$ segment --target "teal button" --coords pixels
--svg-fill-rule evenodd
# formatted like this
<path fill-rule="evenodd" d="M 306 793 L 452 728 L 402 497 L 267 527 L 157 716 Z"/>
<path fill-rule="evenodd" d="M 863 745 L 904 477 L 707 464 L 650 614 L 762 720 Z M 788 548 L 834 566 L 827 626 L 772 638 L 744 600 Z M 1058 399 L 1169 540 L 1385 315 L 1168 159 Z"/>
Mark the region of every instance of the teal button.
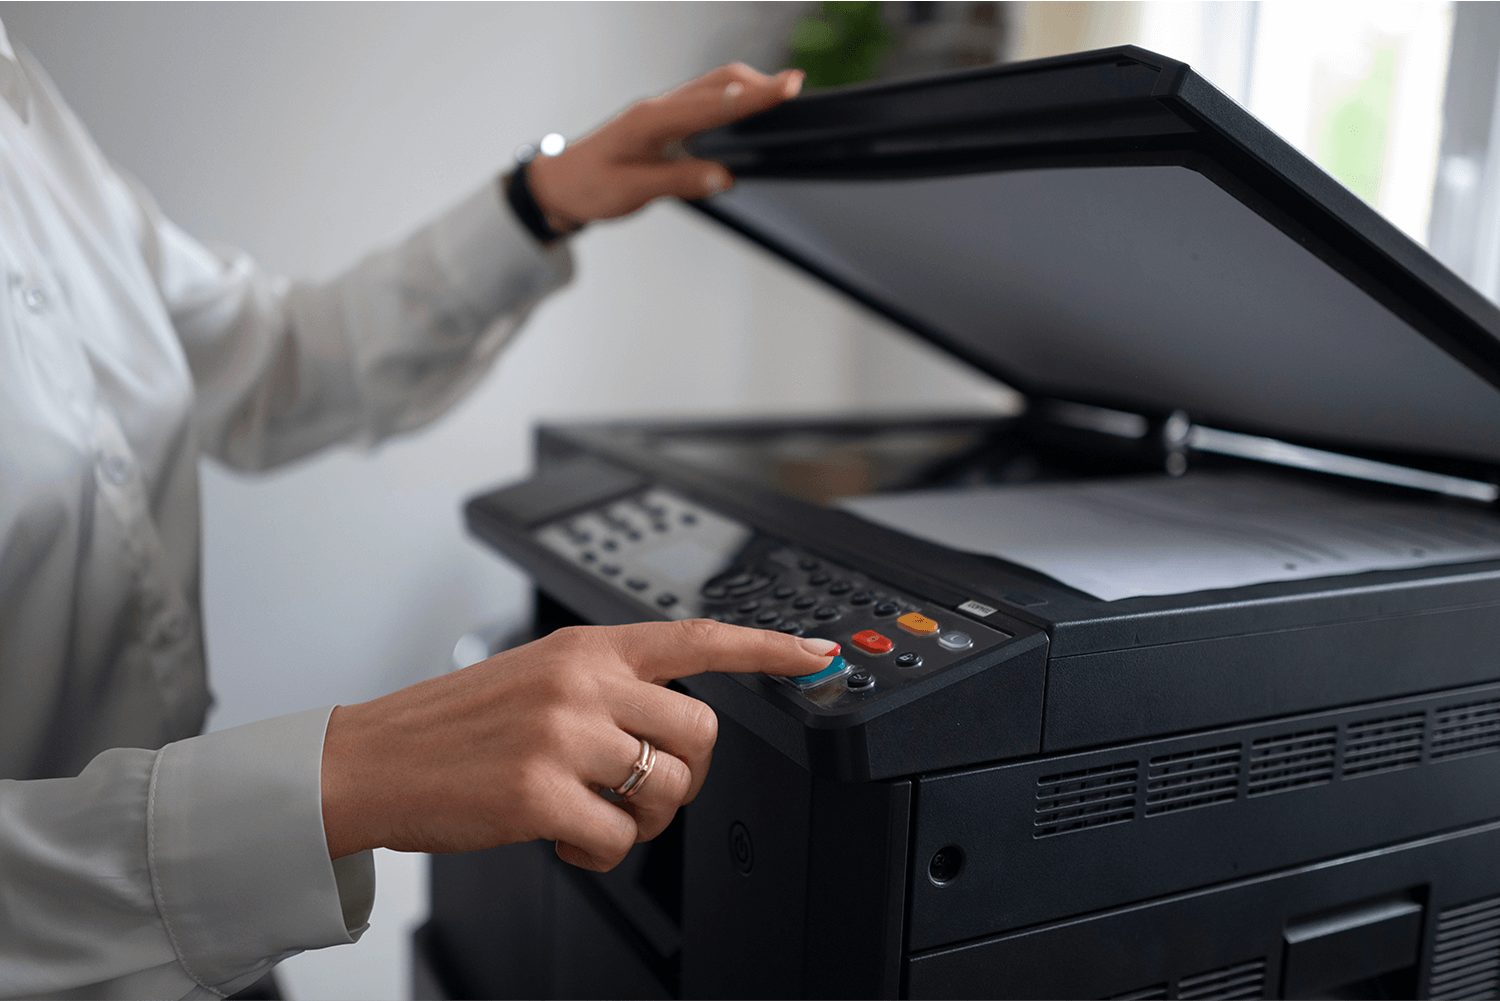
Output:
<path fill-rule="evenodd" d="M 843 657 L 835 656 L 826 668 L 818 672 L 803 676 L 791 677 L 787 679 L 798 687 L 805 689 L 815 687 L 842 674 L 848 670 L 848 665 Z"/>

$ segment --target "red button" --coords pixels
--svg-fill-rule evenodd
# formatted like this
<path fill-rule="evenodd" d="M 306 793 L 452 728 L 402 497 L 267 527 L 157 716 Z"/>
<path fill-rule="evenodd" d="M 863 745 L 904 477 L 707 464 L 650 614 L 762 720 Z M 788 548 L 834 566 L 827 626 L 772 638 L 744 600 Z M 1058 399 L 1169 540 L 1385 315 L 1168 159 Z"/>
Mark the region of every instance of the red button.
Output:
<path fill-rule="evenodd" d="M 853 635 L 851 639 L 853 644 L 862 651 L 874 655 L 880 655 L 890 652 L 893 647 L 892 641 L 883 635 L 872 630 L 865 630 Z"/>

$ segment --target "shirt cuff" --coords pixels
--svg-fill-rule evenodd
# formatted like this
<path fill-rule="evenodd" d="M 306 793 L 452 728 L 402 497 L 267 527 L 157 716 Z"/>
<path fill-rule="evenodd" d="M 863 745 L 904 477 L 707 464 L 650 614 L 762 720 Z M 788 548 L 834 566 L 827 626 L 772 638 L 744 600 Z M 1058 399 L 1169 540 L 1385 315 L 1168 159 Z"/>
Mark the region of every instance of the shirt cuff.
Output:
<path fill-rule="evenodd" d="M 487 319 L 514 308 L 518 300 L 530 304 L 569 281 L 573 273 L 573 257 L 565 239 L 544 246 L 522 225 L 508 205 L 502 203 L 497 183 L 486 184 L 439 217 L 428 229 L 434 255 L 447 283 L 473 315 Z"/>
<path fill-rule="evenodd" d="M 373 860 L 369 852 L 330 862 L 322 820 L 321 787 L 322 746 L 331 706 L 263 721 L 170 744 L 159 752 L 151 780 L 147 817 L 148 853 L 157 906 L 181 965 L 200 986 L 219 993 L 295 952 L 355 941 L 366 928 L 374 894 Z"/>

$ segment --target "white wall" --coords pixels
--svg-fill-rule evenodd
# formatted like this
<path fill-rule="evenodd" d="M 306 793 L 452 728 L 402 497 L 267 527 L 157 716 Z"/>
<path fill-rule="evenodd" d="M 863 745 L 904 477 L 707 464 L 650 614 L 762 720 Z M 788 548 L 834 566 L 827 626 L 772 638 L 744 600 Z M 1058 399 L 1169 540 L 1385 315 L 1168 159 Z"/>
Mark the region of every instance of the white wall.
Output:
<path fill-rule="evenodd" d="M 543 307 L 492 376 L 444 421 L 371 454 L 336 451 L 271 475 L 249 479 L 204 466 L 205 593 L 211 673 L 219 701 L 210 725 L 220 727 L 310 706 L 363 700 L 446 669 L 455 638 L 473 627 L 523 614 L 527 586 L 521 575 L 464 536 L 459 505 L 470 493 L 526 473 L 531 425 L 541 418 L 919 408 L 1005 403 L 1005 397 L 684 209 L 663 204 L 626 223 L 597 227 L 576 240 L 579 280 Z M 245 246 L 269 267 L 304 277 L 327 276 L 494 176 L 517 144 L 554 129 L 575 136 L 637 97 L 657 92 L 731 57 L 774 61 L 792 6 L 769 4 L 84 5 L 3 3 L 0 13 L 13 39 L 34 51 L 112 158 L 146 182 L 170 215 L 198 236 Z M 382 890 L 373 929 L 359 946 L 296 958 L 284 967 L 296 997 L 397 997 L 405 990 L 404 932 L 423 907 L 422 870 L 410 859 L 387 854 L 380 859 Z M 852 389 L 868 371 L 888 374 L 879 398 L 861 399 Z"/>

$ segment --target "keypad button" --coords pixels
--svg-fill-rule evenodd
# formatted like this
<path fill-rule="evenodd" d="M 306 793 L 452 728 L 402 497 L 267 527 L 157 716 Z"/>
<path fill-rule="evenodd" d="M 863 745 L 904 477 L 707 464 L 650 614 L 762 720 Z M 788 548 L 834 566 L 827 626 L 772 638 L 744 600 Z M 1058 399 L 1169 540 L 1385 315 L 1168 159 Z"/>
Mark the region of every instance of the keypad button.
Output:
<path fill-rule="evenodd" d="M 899 606 L 894 603 L 888 602 L 877 605 L 873 610 L 873 614 L 878 617 L 886 617 L 897 614 L 900 610 Z"/>
<path fill-rule="evenodd" d="M 668 523 L 660 521 L 652 523 L 653 530 L 659 533 L 663 533 L 668 531 L 670 527 Z"/>
<path fill-rule="evenodd" d="M 819 560 L 811 558 L 802 558 L 798 564 L 799 568 L 805 571 L 813 571 L 819 569 L 821 565 Z"/>
<path fill-rule="evenodd" d="M 625 582 L 630 589 L 639 591 L 647 589 L 649 585 L 648 581 L 638 578 L 628 578 Z"/>
<path fill-rule="evenodd" d="M 865 591 L 859 591 L 852 594 L 848 599 L 851 604 L 857 606 L 861 606 L 869 604 L 874 601 L 874 595 Z"/>
<path fill-rule="evenodd" d="M 590 563 L 596 562 L 598 558 L 597 554 L 592 551 L 585 551 L 580 554 L 580 558 L 583 562 Z"/>
<path fill-rule="evenodd" d="M 679 519 L 683 525 L 691 526 L 696 524 L 698 520 L 697 516 L 689 512 L 682 513 Z"/>
<path fill-rule="evenodd" d="M 853 635 L 851 641 L 858 648 L 867 653 L 878 656 L 890 652 L 893 647 L 892 641 L 885 636 L 872 630 L 864 630 Z"/>
<path fill-rule="evenodd" d="M 812 595 L 804 595 L 797 598 L 792 603 L 794 608 L 801 610 L 805 610 L 813 607 L 818 601 L 817 597 Z"/>
<path fill-rule="evenodd" d="M 849 671 L 849 666 L 842 656 L 834 656 L 827 667 L 822 670 L 809 675 L 789 678 L 790 682 L 800 688 L 812 688 L 832 680 Z"/>
<path fill-rule="evenodd" d="M 915 635 L 924 636 L 929 636 L 938 632 L 940 628 L 939 623 L 929 617 L 916 612 L 909 612 L 897 618 L 897 625 L 904 630 Z"/>
<path fill-rule="evenodd" d="M 778 631 L 791 635 L 800 636 L 804 633 L 804 628 L 802 624 L 797 622 L 785 622 L 777 627 Z"/>
<path fill-rule="evenodd" d="M 628 529 L 625 534 L 627 539 L 632 542 L 639 541 L 642 537 L 642 533 L 634 529 Z"/>
<path fill-rule="evenodd" d="M 776 610 L 768 609 L 756 615 L 755 620 L 758 624 L 767 625 L 779 620 L 780 615 Z"/>
<path fill-rule="evenodd" d="M 707 598 L 714 600 L 722 599 L 728 596 L 728 589 L 721 585 L 715 584 L 708 584 L 703 587 L 701 593 Z"/>
<path fill-rule="evenodd" d="M 854 690 L 862 690 L 872 688 L 876 681 L 875 676 L 867 670 L 856 670 L 848 675 L 845 682 L 848 688 Z"/>
<path fill-rule="evenodd" d="M 615 551 L 619 548 L 616 539 L 608 538 L 601 541 L 601 548 L 602 548 L 608 551 Z"/>
<path fill-rule="evenodd" d="M 612 564 L 604 564 L 600 566 L 600 571 L 607 576 L 616 576 L 621 572 L 621 568 L 619 566 Z"/>
<path fill-rule="evenodd" d="M 818 608 L 813 614 L 815 619 L 822 621 L 828 621 L 838 618 L 841 614 L 839 609 L 834 606 L 824 606 Z"/>
<path fill-rule="evenodd" d="M 911 651 L 900 653 L 895 659 L 895 663 L 902 668 L 913 668 L 920 667 L 924 661 L 919 654 Z"/>
<path fill-rule="evenodd" d="M 662 593 L 656 597 L 656 602 L 660 607 L 667 608 L 673 606 L 678 602 L 678 598 L 674 594 L 668 593 Z"/>
<path fill-rule="evenodd" d="M 813 586 L 821 586 L 829 582 L 833 578 L 827 572 L 819 571 L 810 575 L 808 579 L 808 583 Z"/>
<path fill-rule="evenodd" d="M 783 585 L 776 588 L 773 592 L 775 598 L 784 600 L 791 597 L 796 594 L 796 588 L 789 586 Z"/>
<path fill-rule="evenodd" d="M 743 586 L 751 583 L 754 578 L 750 573 L 742 572 L 738 572 L 731 576 L 725 578 L 721 582 L 724 586 L 731 589 Z"/>
<path fill-rule="evenodd" d="M 939 645 L 949 650 L 956 651 L 966 650 L 973 646 L 973 639 L 969 634 L 956 630 L 950 630 L 939 635 L 938 640 Z"/>
<path fill-rule="evenodd" d="M 736 611 L 741 614 L 748 614 L 757 611 L 760 607 L 760 602 L 755 600 L 751 600 L 741 603 L 736 607 Z"/>
<path fill-rule="evenodd" d="M 731 587 L 729 592 L 732 596 L 741 597 L 757 591 L 772 583 L 773 578 L 767 577 L 758 577 L 743 585 L 735 587 Z"/>
<path fill-rule="evenodd" d="M 853 588 L 853 584 L 846 580 L 838 580 L 829 585 L 828 592 L 831 595 L 841 595 L 848 594 Z"/>

